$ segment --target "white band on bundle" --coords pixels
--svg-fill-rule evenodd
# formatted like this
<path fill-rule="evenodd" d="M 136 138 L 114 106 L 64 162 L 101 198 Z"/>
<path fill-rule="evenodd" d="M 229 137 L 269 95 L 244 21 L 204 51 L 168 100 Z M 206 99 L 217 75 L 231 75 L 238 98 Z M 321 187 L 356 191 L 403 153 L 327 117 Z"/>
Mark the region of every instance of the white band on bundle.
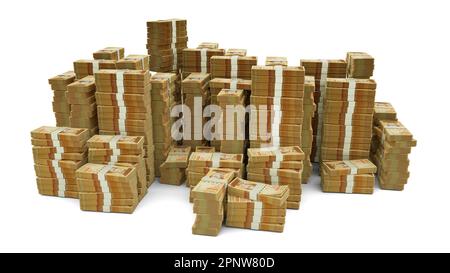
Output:
<path fill-rule="evenodd" d="M 110 212 L 110 206 L 111 202 L 106 201 L 109 203 L 109 207 L 106 203 L 105 205 L 105 200 L 107 200 L 107 196 L 111 196 L 110 188 L 106 179 L 106 173 L 111 170 L 114 166 L 112 165 L 105 165 L 102 169 L 101 168 L 97 174 L 97 177 L 99 181 L 103 196 L 104 196 L 103 201 L 103 211 L 106 212 Z"/>
<path fill-rule="evenodd" d="M 145 57 L 143 57 L 142 56 L 141 61 L 142 70 L 145 70 Z"/>
<path fill-rule="evenodd" d="M 355 95 L 355 91 L 356 83 L 354 79 L 348 79 L 349 84 L 347 98 L 348 104 L 346 112 L 345 117 L 346 122 L 350 120 L 350 124 L 352 124 L 352 121 L 355 105 L 354 99 Z M 352 126 L 353 125 L 350 125 L 345 128 L 345 133 L 344 137 L 351 140 L 349 142 L 345 142 L 343 148 L 343 160 L 348 160 L 350 157 L 351 142 L 352 136 Z"/>
<path fill-rule="evenodd" d="M 345 192 L 347 193 L 351 193 L 353 192 L 354 184 L 354 175 L 347 175 L 346 180 L 346 187 Z"/>
<path fill-rule="evenodd" d="M 212 167 L 215 168 L 219 168 L 220 166 L 220 159 L 221 153 L 213 153 L 212 156 Z"/>
<path fill-rule="evenodd" d="M 270 176 L 271 178 L 271 185 L 279 185 L 279 179 L 278 175 L 274 175 L 276 176 Z"/>
<path fill-rule="evenodd" d="M 279 162 L 283 161 L 284 158 L 283 155 L 280 150 L 276 150 L 275 153 L 276 161 Z"/>
<path fill-rule="evenodd" d="M 119 130 L 121 134 L 126 131 L 125 123 L 126 117 L 126 109 L 124 99 L 124 71 L 122 70 L 117 70 L 115 75 L 116 77 L 116 81 L 117 91 L 116 95 L 117 105 L 119 109 L 119 118 L 118 120 Z"/>
<path fill-rule="evenodd" d="M 271 168 L 269 170 L 269 175 L 272 176 L 278 176 L 278 170 L 279 169 Z"/>
<path fill-rule="evenodd" d="M 249 192 L 249 199 L 253 201 L 257 201 L 259 193 L 264 189 L 265 185 L 263 184 L 257 183 L 254 188 Z"/>
<path fill-rule="evenodd" d="M 274 161 L 273 160 L 271 169 L 280 169 L 280 164 L 282 163 L 278 161 Z"/>
<path fill-rule="evenodd" d="M 98 72 L 99 68 L 99 60 L 92 60 L 92 72 L 94 73 Z"/>
<path fill-rule="evenodd" d="M 236 91 L 235 90 L 237 89 L 237 85 L 238 83 L 237 79 L 231 79 L 230 86 L 230 90 Z"/>
<path fill-rule="evenodd" d="M 177 68 L 177 52 L 176 47 L 177 37 L 177 33 L 176 20 L 172 20 L 172 46 L 171 44 L 173 55 L 173 65 L 172 69 L 175 71 Z"/>
<path fill-rule="evenodd" d="M 118 156 L 121 155 L 121 152 L 119 148 L 117 148 L 117 142 L 123 137 L 120 135 L 115 135 L 109 142 L 109 146 L 112 151 L 112 155 L 110 157 L 110 162 L 108 163 L 117 163 L 118 161 Z"/>
<path fill-rule="evenodd" d="M 60 166 L 59 167 L 59 162 L 62 158 L 62 153 L 64 153 L 64 148 L 62 147 L 58 137 L 58 134 L 66 129 L 66 127 L 62 127 L 58 128 L 50 134 L 53 147 L 57 148 L 54 154 L 54 160 L 51 161 L 58 183 L 58 196 L 61 197 L 65 197 L 66 180 L 65 179 Z"/>
<path fill-rule="evenodd" d="M 121 59 L 120 58 L 120 49 L 117 49 L 117 60 Z"/>
<path fill-rule="evenodd" d="M 279 65 L 275 65 L 277 66 L 274 66 L 275 74 L 274 93 L 274 97 L 282 97 L 283 78 L 283 67 Z"/>
<path fill-rule="evenodd" d="M 350 169 L 350 174 L 353 175 L 357 174 L 358 172 L 358 167 L 350 161 L 349 160 L 345 160 L 343 161 Z"/>
<path fill-rule="evenodd" d="M 235 79 L 237 78 L 238 70 L 238 56 L 231 56 L 231 76 L 230 74 L 231 79 Z"/>
<path fill-rule="evenodd" d="M 202 48 L 200 51 L 200 61 L 201 73 L 207 73 L 207 50 L 206 48 Z"/>
<path fill-rule="evenodd" d="M 261 222 L 262 216 L 262 209 L 259 209 L 255 206 L 254 205 L 252 221 L 251 225 L 251 229 L 259 229 L 259 226 Z"/>
<path fill-rule="evenodd" d="M 324 98 L 326 94 L 327 79 L 328 75 L 328 69 L 329 65 L 328 60 L 322 60 L 321 63 L 321 68 L 320 83 L 319 90 L 320 94 L 318 106 L 318 112 L 319 114 L 317 118 L 318 123 L 317 130 L 316 145 L 318 148 L 315 155 L 315 161 L 319 161 L 319 157 L 321 149 L 321 134 L 323 122 L 323 116 L 322 118 L 323 108 L 323 104 Z"/>

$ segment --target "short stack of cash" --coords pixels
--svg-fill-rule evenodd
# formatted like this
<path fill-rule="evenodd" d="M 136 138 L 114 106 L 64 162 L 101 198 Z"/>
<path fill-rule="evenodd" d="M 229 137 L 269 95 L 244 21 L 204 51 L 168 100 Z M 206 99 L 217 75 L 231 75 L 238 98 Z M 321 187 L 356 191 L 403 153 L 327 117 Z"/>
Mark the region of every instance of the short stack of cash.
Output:
<path fill-rule="evenodd" d="M 160 183 L 165 184 L 176 185 L 178 186 L 182 184 L 186 181 L 186 169 L 188 165 L 188 162 L 191 151 L 191 146 L 172 146 L 168 154 L 167 158 L 165 162 L 161 164 L 160 168 L 161 172 Z"/>
<path fill-rule="evenodd" d="M 222 89 L 217 96 L 218 103 L 222 110 L 222 114 L 219 121 L 222 126 L 222 137 L 220 151 L 224 153 L 235 154 L 245 154 L 245 150 L 247 146 L 246 135 L 245 136 L 246 128 L 245 99 L 244 90 L 240 89 Z"/>
<path fill-rule="evenodd" d="M 77 185 L 75 171 L 87 162 L 87 152 L 86 143 L 89 137 L 89 131 L 85 129 L 62 127 L 52 127 L 44 126 L 31 131 L 31 140 L 33 153 L 34 165 L 37 178 L 37 185 L 39 193 L 43 195 L 77 198 L 79 190 Z"/>
<path fill-rule="evenodd" d="M 125 213 L 133 213 L 139 201 L 137 184 L 138 185 L 137 171 L 134 167 L 126 166 L 110 165 L 87 163 L 76 171 L 76 178 L 79 189 L 80 208 L 84 211 L 104 212 Z"/>
<path fill-rule="evenodd" d="M 97 112 L 96 105 L 96 99 L 95 95 L 96 91 L 96 85 L 94 76 L 88 76 L 73 82 L 67 86 L 67 99 L 70 106 L 70 115 L 69 119 L 70 123 L 70 127 L 77 128 L 85 128 L 89 129 L 91 135 L 97 134 L 98 130 Z"/>
<path fill-rule="evenodd" d="M 182 66 L 183 49 L 187 48 L 187 43 L 188 39 L 187 32 L 187 21 L 182 19 L 171 19 L 167 20 L 147 21 L 147 45 L 148 53 L 151 57 L 150 66 L 150 70 L 158 72 L 173 72 L 177 73 Z"/>
<path fill-rule="evenodd" d="M 374 64 L 374 58 L 368 54 L 364 52 L 348 52 L 346 60 L 347 62 L 347 78 L 369 79 L 373 76 Z"/>
<path fill-rule="evenodd" d="M 305 72 L 303 67 L 285 67 L 278 65 L 276 66 L 253 66 L 252 71 L 252 87 L 250 103 L 253 107 L 250 114 L 249 136 L 250 140 L 250 146 L 254 148 L 272 146 L 276 147 L 285 146 L 301 146 L 301 135 L 303 119 L 303 103 Z"/>
<path fill-rule="evenodd" d="M 313 121 L 313 130 L 314 134 L 313 143 L 313 149 L 311 153 L 311 160 L 314 162 L 319 162 L 322 130 L 322 117 L 324 108 L 323 101 L 326 91 L 326 86 L 327 78 L 346 78 L 346 69 L 347 63 L 343 60 L 335 60 L 305 59 L 300 60 L 301 66 L 303 66 L 305 70 L 305 75 L 314 77 L 315 81 L 315 90 L 314 97 L 317 108 Z"/>
<path fill-rule="evenodd" d="M 53 77 L 48 80 L 49 84 L 50 84 L 53 91 L 53 99 L 52 104 L 55 117 L 56 121 L 56 126 L 60 127 L 63 126 L 70 126 L 70 105 L 67 98 L 67 86 L 72 83 L 75 79 L 76 75 L 73 71 L 68 71 L 64 73 Z"/>
<path fill-rule="evenodd" d="M 196 48 L 187 48 L 183 50 L 183 73 L 191 73 L 195 72 L 204 73 L 211 73 L 210 64 L 210 60 L 212 56 L 224 56 L 226 50 L 218 48 L 219 47 L 217 43 L 202 43 Z"/>
<path fill-rule="evenodd" d="M 368 159 L 358 159 L 356 160 L 332 161 L 322 162 L 321 167 L 321 187 L 324 192 L 349 193 L 372 194 L 374 190 L 375 181 L 375 177 L 374 173 L 377 171 L 377 167 Z"/>
<path fill-rule="evenodd" d="M 316 105 L 314 101 L 315 83 L 313 76 L 305 76 L 303 107 L 304 115 L 302 127 L 302 143 L 301 148 L 305 154 L 305 158 L 303 162 L 302 183 L 307 184 L 308 180 L 312 173 L 311 155 L 313 148 L 313 137 L 314 133 L 313 128 L 313 120 L 315 113 L 316 109 Z"/>
<path fill-rule="evenodd" d="M 155 161 L 155 173 L 157 177 L 161 176 L 160 169 L 161 164 L 166 160 L 171 145 L 173 141 L 172 139 L 171 130 L 173 121 L 170 116 L 170 112 L 175 103 L 174 95 L 175 91 L 175 81 L 177 78 L 177 74 L 173 73 L 157 73 L 152 76 L 151 81 L 152 88 L 151 91 L 151 104 L 153 123 L 153 138 L 155 149 L 154 153 Z"/>
<path fill-rule="evenodd" d="M 125 50 L 123 47 L 107 47 L 93 53 L 93 58 L 96 60 L 113 60 L 117 61 L 123 58 L 124 58 L 124 54 Z"/>
<path fill-rule="evenodd" d="M 192 233 L 199 235 L 217 236 L 221 229 L 225 215 L 224 206 L 227 188 L 228 183 L 236 176 L 232 171 L 216 169 L 217 170 L 210 170 L 192 190 L 193 204 L 194 202 L 193 211 L 196 215 L 196 219 L 192 228 Z"/>
<path fill-rule="evenodd" d="M 74 71 L 77 79 L 81 79 L 88 76 L 92 76 L 98 71 L 101 69 L 116 69 L 116 65 L 117 61 L 115 60 L 106 60 L 100 59 L 96 60 L 92 60 L 80 59 L 82 60 L 78 60 L 73 63 L 74 67 Z"/>
<path fill-rule="evenodd" d="M 148 187 L 153 181 L 155 176 L 154 161 L 153 131 L 152 122 L 151 97 L 151 87 L 150 80 L 151 76 L 148 70 L 100 70 L 95 75 L 97 87 L 96 98 L 98 109 L 98 115 L 100 134 L 107 135 L 144 136 L 144 157 L 146 162 Z"/>
<path fill-rule="evenodd" d="M 375 151 L 372 151 L 372 159 L 378 168 L 377 173 L 381 189 L 392 190 L 403 190 L 406 183 L 409 177 L 409 173 L 408 169 L 409 165 L 409 161 L 408 156 L 411 151 L 411 149 L 417 145 L 417 141 L 413 137 L 411 133 L 400 121 L 380 120 L 375 128 L 374 126 L 375 137 L 374 141 L 377 148 Z"/>
<path fill-rule="evenodd" d="M 299 146 L 292 146 L 276 148 L 274 147 L 256 148 L 251 148 L 247 150 L 248 159 L 247 172 L 247 179 L 258 182 L 274 185 L 285 185 L 289 187 L 289 197 L 287 200 L 287 208 L 294 209 L 299 209 L 301 198 L 301 184 L 303 165 L 303 160 L 305 159 L 305 155 Z"/>
<path fill-rule="evenodd" d="M 372 133 L 372 121 L 374 109 L 376 88 L 376 83 L 374 80 L 362 79 L 350 79 L 328 78 L 322 118 L 323 120 L 321 151 L 321 161 L 329 161 L 363 159 L 369 158 Z"/>
<path fill-rule="evenodd" d="M 147 55 L 142 55 L 132 54 L 122 59 L 118 60 L 116 64 L 116 68 L 122 70 L 126 69 L 131 70 L 149 70 L 149 56 Z"/>
<path fill-rule="evenodd" d="M 235 178 L 228 186 L 227 190 L 228 194 L 226 220 L 226 226 L 231 227 L 244 228 L 256 230 L 279 232 L 283 232 L 286 212 L 286 205 L 290 191 L 287 186 L 269 185 L 261 183 L 249 181 L 239 178 Z"/>
<path fill-rule="evenodd" d="M 209 88 L 210 74 L 204 73 L 191 73 L 188 77 L 183 80 L 182 84 L 183 108 L 182 106 L 183 118 L 183 145 L 190 146 L 194 149 L 195 147 L 204 145 L 205 141 L 205 137 L 203 133 L 203 127 L 206 122 L 206 119 L 203 115 L 203 110 L 206 105 L 208 105 L 210 100 L 209 95 Z"/>
<path fill-rule="evenodd" d="M 144 157 L 144 136 L 100 135 L 95 135 L 88 140 L 87 145 L 89 149 L 88 154 L 88 162 L 90 163 L 133 167 L 136 169 L 138 181 L 137 187 L 139 200 L 143 198 L 147 192 L 146 167 Z"/>

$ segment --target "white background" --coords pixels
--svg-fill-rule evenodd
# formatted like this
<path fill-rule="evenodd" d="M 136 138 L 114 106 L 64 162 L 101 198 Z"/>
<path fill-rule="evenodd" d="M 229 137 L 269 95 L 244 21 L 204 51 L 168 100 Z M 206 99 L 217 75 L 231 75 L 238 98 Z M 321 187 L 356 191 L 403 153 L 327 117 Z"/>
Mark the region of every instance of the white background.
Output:
<path fill-rule="evenodd" d="M 449 54 L 448 27 L 450 23 L 446 1 L 302 1 L 81 1 L 17 1 L 1 1 L 0 15 L 1 35 L 1 125 L 0 240 L 0 251 L 57 251 L 230 252 L 253 251 L 259 252 L 366 251 L 450 251 L 450 182 L 448 176 L 448 145 Z M 77 200 L 39 196 L 36 189 L 29 132 L 42 125 L 55 125 L 51 106 L 52 92 L 47 82 L 49 77 L 71 69 L 73 60 L 91 57 L 92 52 L 107 46 L 125 46 L 127 54 L 146 53 L 146 20 L 185 17 L 188 21 L 189 46 L 193 47 L 204 41 L 219 42 L 222 48 L 236 47 L 248 49 L 248 55 L 258 56 L 260 64 L 267 55 L 288 56 L 290 65 L 299 65 L 299 58 L 345 58 L 346 51 L 367 51 L 376 59 L 375 78 L 378 82 L 377 100 L 393 102 L 401 120 L 413 133 L 419 144 L 410 157 L 411 178 L 404 192 L 376 190 L 373 195 L 327 194 L 320 192 L 318 177 L 304 188 L 300 211 L 288 211 L 284 234 L 225 228 L 218 237 L 195 236 L 190 233 L 194 219 L 186 188 L 154 184 L 133 215 L 80 212 Z"/>

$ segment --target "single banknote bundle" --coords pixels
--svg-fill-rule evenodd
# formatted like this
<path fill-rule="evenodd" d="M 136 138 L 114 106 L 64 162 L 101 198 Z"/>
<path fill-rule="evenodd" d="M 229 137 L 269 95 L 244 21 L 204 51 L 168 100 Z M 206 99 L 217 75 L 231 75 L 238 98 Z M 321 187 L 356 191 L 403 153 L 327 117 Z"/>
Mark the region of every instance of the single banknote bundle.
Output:
<path fill-rule="evenodd" d="M 76 178 L 80 193 L 80 209 L 86 211 L 104 212 L 127 213 L 133 213 L 139 201 L 137 185 L 138 183 L 137 172 L 135 168 L 130 166 L 121 166 L 109 164 L 101 164 L 87 163 L 76 171 Z"/>
<path fill-rule="evenodd" d="M 88 140 L 87 145 L 89 149 L 88 152 L 88 163 L 113 165 L 130 167 L 134 167 L 136 170 L 138 181 L 137 187 L 139 200 L 143 198 L 147 192 L 147 176 L 144 155 L 144 137 L 142 136 L 103 135 L 95 135 Z"/>
<path fill-rule="evenodd" d="M 132 70 L 149 70 L 149 57 L 148 55 L 144 55 L 132 54 L 133 55 L 129 55 L 126 57 L 117 61 L 116 68 L 121 70 L 125 69 Z"/>
<path fill-rule="evenodd" d="M 347 62 L 347 77 L 352 78 L 366 79 L 370 79 L 373 75 L 374 65 L 374 58 L 368 54 L 363 52 L 348 52 L 346 60 Z"/>
<path fill-rule="evenodd" d="M 93 53 L 93 58 L 96 60 L 113 60 L 117 61 L 124 58 L 124 54 L 125 50 L 123 47 L 106 47 Z"/>
<path fill-rule="evenodd" d="M 276 66 L 274 65 L 288 66 L 288 62 L 287 57 L 279 57 L 270 56 L 266 57 L 265 65 L 268 66 Z"/>
<path fill-rule="evenodd" d="M 300 205 L 302 189 L 301 188 L 302 180 L 303 160 L 305 159 L 305 155 L 299 146 L 292 146 L 288 147 L 281 147 L 251 148 L 247 150 L 248 159 L 247 172 L 247 179 L 257 182 L 274 185 L 285 185 L 289 187 L 289 196 L 287 199 L 287 208 L 294 209 L 299 209 Z"/>
<path fill-rule="evenodd" d="M 247 51 L 246 49 L 230 48 L 226 50 L 225 55 L 226 56 L 238 56 L 243 57 L 247 55 Z"/>
<path fill-rule="evenodd" d="M 187 43 L 188 39 L 187 32 L 187 21 L 182 19 L 171 19 L 167 20 L 147 21 L 147 45 L 148 53 L 150 56 L 150 70 L 160 72 L 173 72 L 177 73 L 182 67 L 183 55 L 183 49 L 187 48 Z"/>
<path fill-rule="evenodd" d="M 155 172 L 158 177 L 161 175 L 160 168 L 161 164 L 166 160 L 170 148 L 173 141 L 171 131 L 173 120 L 170 116 L 170 112 L 175 103 L 174 92 L 175 94 L 175 82 L 177 78 L 177 74 L 173 73 L 155 73 L 151 79 L 151 104 L 152 114 L 153 134 L 153 138 L 155 149 L 154 153 L 155 161 Z"/>
<path fill-rule="evenodd" d="M 193 198 L 193 211 L 196 215 L 195 221 L 192 227 L 192 234 L 202 235 L 217 236 L 221 229 L 223 222 L 225 213 L 224 208 L 227 186 L 230 181 L 235 177 L 235 172 L 228 170 L 215 169 L 209 171 L 193 189 L 191 194 Z"/>
<path fill-rule="evenodd" d="M 79 60 L 78 60 L 73 63 L 74 67 L 74 71 L 77 79 L 81 79 L 88 76 L 92 76 L 98 71 L 101 69 L 116 69 L 116 65 L 117 61 L 108 59 L 107 60 L 103 59 L 89 60 L 85 59 L 81 59 Z"/>
<path fill-rule="evenodd" d="M 303 119 L 303 104 L 305 72 L 302 67 L 286 67 L 278 65 L 276 66 L 253 66 L 252 71 L 252 88 L 250 102 L 252 107 L 250 115 L 249 133 L 250 143 L 250 147 L 263 147 L 272 146 L 276 147 L 285 146 L 301 146 L 301 135 Z"/>
<path fill-rule="evenodd" d="M 53 91 L 53 97 L 52 106 L 56 121 L 56 126 L 70 126 L 70 105 L 67 98 L 67 86 L 72 83 L 73 83 L 76 77 L 75 73 L 72 71 L 68 71 L 64 73 L 53 77 L 48 80 L 49 84 L 50 84 Z"/>
<path fill-rule="evenodd" d="M 271 185 L 250 181 L 239 178 L 235 178 L 232 182 L 230 182 L 227 189 L 228 195 L 226 215 L 226 226 L 231 227 L 244 228 L 256 230 L 279 232 L 283 232 L 286 212 L 286 205 L 289 194 L 289 189 L 287 186 Z"/>
<path fill-rule="evenodd" d="M 196 48 L 187 48 L 183 50 L 183 72 L 186 73 L 200 72 L 201 73 L 210 73 L 211 69 L 210 64 L 210 60 L 212 56 L 223 56 L 226 50 L 218 48 L 218 44 L 208 43 L 202 43 Z"/>
<path fill-rule="evenodd" d="M 355 160 L 334 161 L 322 162 L 321 169 L 321 187 L 324 192 L 352 193 L 371 194 L 373 193 L 375 182 L 375 177 L 374 173 L 377 171 L 377 167 L 372 162 L 367 159 L 359 159 Z"/>
<path fill-rule="evenodd" d="M 89 131 L 86 129 L 76 128 L 44 126 L 31 131 L 31 139 L 34 163 L 34 167 L 37 178 L 37 185 L 39 193 L 43 195 L 57 196 L 62 197 L 78 198 L 79 189 L 76 180 L 76 170 L 87 162 L 87 150 L 86 143 L 89 137 Z"/>
<path fill-rule="evenodd" d="M 303 103 L 303 108 L 304 116 L 302 126 L 301 136 L 302 140 L 302 149 L 305 154 L 305 158 L 303 162 L 302 183 L 307 184 L 308 180 L 312 173 L 312 169 L 311 156 L 313 148 L 313 137 L 314 133 L 313 128 L 313 119 L 315 115 L 316 105 L 314 101 L 315 83 L 313 76 L 305 76 L 304 92 Z"/>
<path fill-rule="evenodd" d="M 155 176 L 154 161 L 153 131 L 152 122 L 151 95 L 151 85 L 150 80 L 151 76 L 148 70 L 99 70 L 95 75 L 97 87 L 96 96 L 100 134 L 105 135 L 144 136 L 144 156 L 146 164 L 148 187 L 153 181 Z"/>
<path fill-rule="evenodd" d="M 183 184 L 186 180 L 186 169 L 188 165 L 188 162 L 191 151 L 191 146 L 172 146 L 168 154 L 167 158 L 165 162 L 161 164 L 160 168 L 161 172 L 160 183 L 164 184 L 179 185 Z"/>
<path fill-rule="evenodd" d="M 331 59 L 327 60 L 317 59 L 300 59 L 300 65 L 304 67 L 306 76 L 313 76 L 315 80 L 315 84 L 314 101 L 317 106 L 312 125 L 313 127 L 313 148 L 311 154 L 311 160 L 314 162 L 319 162 L 321 142 L 322 117 L 324 109 L 323 100 L 326 93 L 326 88 L 327 78 L 346 78 L 346 69 L 347 63 L 343 60 L 335 60 Z"/>
<path fill-rule="evenodd" d="M 226 55 L 224 56 L 214 56 L 210 58 L 211 64 L 211 78 L 217 78 L 244 79 L 251 80 L 251 72 L 252 66 L 257 65 L 257 57 L 251 56 Z"/>
<path fill-rule="evenodd" d="M 326 95 L 324 101 L 323 124 L 322 132 L 321 161 L 329 161 L 359 159 L 365 159 L 369 158 L 372 133 L 372 121 L 375 102 L 376 84 L 375 80 L 359 79 L 348 79 L 328 78 L 327 82 Z"/>

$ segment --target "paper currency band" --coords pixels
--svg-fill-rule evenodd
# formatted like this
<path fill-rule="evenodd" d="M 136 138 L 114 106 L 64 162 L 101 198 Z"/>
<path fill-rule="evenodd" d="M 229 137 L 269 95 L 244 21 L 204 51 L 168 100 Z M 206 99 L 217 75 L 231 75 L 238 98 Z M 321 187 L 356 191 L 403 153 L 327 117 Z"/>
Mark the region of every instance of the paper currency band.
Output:
<path fill-rule="evenodd" d="M 177 70 L 177 52 L 176 48 L 177 34 L 176 20 L 172 20 L 172 44 L 171 44 L 173 55 L 174 60 L 173 62 L 173 66 L 172 68 L 174 71 Z"/>
<path fill-rule="evenodd" d="M 200 58 L 201 73 L 207 73 L 207 50 L 208 49 L 204 48 L 200 50 L 200 54 L 201 60 Z"/>
<path fill-rule="evenodd" d="M 238 80 L 236 79 L 231 79 L 230 86 L 230 90 L 237 90 L 237 86 Z"/>
<path fill-rule="evenodd" d="M 238 69 L 238 56 L 231 56 L 231 79 L 237 79 Z"/>
<path fill-rule="evenodd" d="M 265 188 L 264 184 L 259 184 L 259 183 L 255 185 L 255 186 L 251 191 L 250 189 L 249 195 L 249 199 L 253 201 L 257 201 L 259 193 Z"/>
<path fill-rule="evenodd" d="M 352 124 L 352 120 L 355 106 L 354 99 L 355 93 L 356 81 L 353 79 L 348 79 L 349 87 L 348 86 L 347 97 L 348 105 L 345 117 L 346 121 L 350 120 L 349 124 Z M 345 130 L 345 135 L 343 136 L 347 139 L 351 139 L 350 140 L 349 142 L 345 142 L 343 148 L 343 158 L 344 160 L 348 160 L 351 146 L 352 130 L 352 125 L 349 125 Z"/>
<path fill-rule="evenodd" d="M 118 156 L 122 155 L 121 154 L 121 150 L 118 148 L 117 147 L 117 142 L 124 136 L 119 135 L 115 135 L 109 142 L 109 146 L 112 151 L 112 155 L 110 157 L 110 162 L 107 164 L 114 164 L 118 162 Z"/>
<path fill-rule="evenodd" d="M 273 105 L 272 109 L 276 111 L 281 111 L 281 99 L 282 95 L 283 77 L 283 67 L 279 65 L 276 65 L 275 67 L 274 65 L 275 75 L 274 92 Z M 275 147 L 279 147 L 280 145 L 279 135 L 280 131 L 281 118 L 281 114 L 275 114 L 278 112 L 275 112 L 274 118 L 272 126 L 272 145 Z"/>
<path fill-rule="evenodd" d="M 107 172 L 111 170 L 114 166 L 112 165 L 106 165 L 97 173 L 97 177 L 100 183 L 101 189 L 102 189 L 103 199 L 103 211 L 106 212 L 110 212 L 111 206 L 111 195 L 108 183 L 107 184 L 106 176 Z"/>
<path fill-rule="evenodd" d="M 116 70 L 116 81 L 117 91 L 116 96 L 117 104 L 119 108 L 119 117 L 118 119 L 119 131 L 122 136 L 126 131 L 125 121 L 126 119 L 126 109 L 124 100 L 123 95 L 124 97 L 124 79 L 123 74 L 124 76 L 124 70 Z"/>
<path fill-rule="evenodd" d="M 58 135 L 68 127 L 61 127 L 59 128 L 58 128 L 50 134 L 52 142 L 52 146 L 56 148 L 56 152 L 54 154 L 54 160 L 52 160 L 52 167 L 56 175 L 56 176 L 58 183 L 58 196 L 61 197 L 65 197 L 66 180 L 65 179 L 60 166 L 59 167 L 59 162 L 62 158 L 62 153 L 64 153 L 64 149 L 61 145 Z"/>
<path fill-rule="evenodd" d="M 99 68 L 99 60 L 92 60 L 92 69 L 93 73 L 94 73 L 98 72 Z"/>
<path fill-rule="evenodd" d="M 353 175 L 358 173 L 358 167 L 350 161 L 349 160 L 345 160 L 343 161 L 345 165 L 347 165 L 350 169 L 350 174 Z"/>
<path fill-rule="evenodd" d="M 321 148 L 321 134 L 323 122 L 323 118 L 321 115 L 323 112 L 323 99 L 326 94 L 327 78 L 329 65 L 328 60 L 321 60 L 321 66 L 320 83 L 319 90 L 320 94 L 318 106 L 318 111 L 319 115 L 317 117 L 318 126 L 317 127 L 317 137 L 316 139 L 317 151 L 315 155 L 315 161 L 319 161 L 319 159 Z"/>
<path fill-rule="evenodd" d="M 251 225 L 251 229 L 259 229 L 260 223 L 261 223 L 262 215 L 262 202 L 257 201 L 254 206 L 253 213 L 252 221 Z M 261 204 L 257 206 L 256 203 L 257 203 Z"/>
<path fill-rule="evenodd" d="M 215 168 L 219 168 L 220 166 L 220 159 L 221 153 L 213 153 L 212 156 L 212 167 Z"/>

